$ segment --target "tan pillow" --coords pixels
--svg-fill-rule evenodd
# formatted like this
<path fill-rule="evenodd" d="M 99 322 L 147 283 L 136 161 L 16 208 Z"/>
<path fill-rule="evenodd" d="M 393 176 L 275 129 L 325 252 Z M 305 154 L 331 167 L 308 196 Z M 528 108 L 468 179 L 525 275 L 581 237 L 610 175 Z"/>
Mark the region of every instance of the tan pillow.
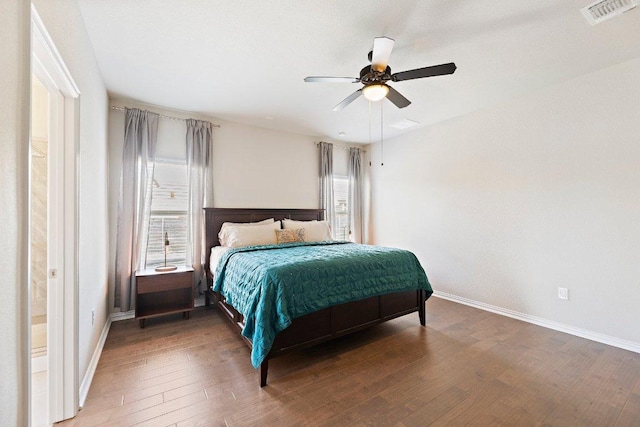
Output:
<path fill-rule="evenodd" d="M 224 222 L 221 227 L 218 237 L 221 246 L 229 246 L 228 241 L 230 233 L 229 227 L 234 227 L 255 226 L 275 223 L 274 218 L 270 218 L 260 221 L 256 222 L 240 223 Z"/>
<path fill-rule="evenodd" d="M 286 243 L 300 242 L 304 242 L 305 233 L 305 229 L 289 229 L 285 230 L 275 230 L 277 244 Z"/>
<path fill-rule="evenodd" d="M 305 228 L 305 242 L 329 241 L 333 240 L 329 223 L 326 221 L 301 221 L 285 219 L 283 221 L 283 227 L 285 230 L 290 229 L 294 229 Z"/>
<path fill-rule="evenodd" d="M 231 247 L 238 247 L 258 245 L 263 245 L 276 244 L 276 237 L 274 231 L 280 229 L 280 221 L 275 221 L 274 223 L 261 225 L 248 226 L 230 226 L 225 229 L 229 232 L 226 243 L 226 246 Z"/>

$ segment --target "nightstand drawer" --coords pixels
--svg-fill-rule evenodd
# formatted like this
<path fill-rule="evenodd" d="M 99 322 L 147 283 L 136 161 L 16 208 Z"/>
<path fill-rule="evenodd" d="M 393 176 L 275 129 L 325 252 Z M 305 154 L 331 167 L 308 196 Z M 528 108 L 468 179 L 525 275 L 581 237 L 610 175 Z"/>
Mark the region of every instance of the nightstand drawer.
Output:
<path fill-rule="evenodd" d="M 136 280 L 137 288 L 137 293 L 140 294 L 170 290 L 175 289 L 188 288 L 192 286 L 192 282 L 193 272 L 181 272 L 179 273 L 166 273 L 161 275 L 147 276 L 138 276 Z"/>

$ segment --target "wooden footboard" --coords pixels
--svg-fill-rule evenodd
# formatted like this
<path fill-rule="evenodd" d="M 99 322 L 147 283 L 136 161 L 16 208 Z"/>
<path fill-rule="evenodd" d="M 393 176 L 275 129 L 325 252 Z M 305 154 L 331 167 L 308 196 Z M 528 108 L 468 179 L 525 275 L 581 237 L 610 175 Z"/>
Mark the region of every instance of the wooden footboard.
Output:
<path fill-rule="evenodd" d="M 425 311 L 426 291 L 416 290 L 378 296 L 334 306 L 294 319 L 289 327 L 277 335 L 269 354 L 260 367 L 260 386 L 263 387 L 267 384 L 268 360 L 293 350 L 304 348 L 340 337 L 413 312 L 418 312 L 421 326 L 425 326 Z M 244 324 L 244 319 L 233 307 L 227 304 L 222 296 L 214 292 L 210 292 L 208 301 L 213 300 L 250 348 L 252 347 L 251 341 L 241 335 Z"/>

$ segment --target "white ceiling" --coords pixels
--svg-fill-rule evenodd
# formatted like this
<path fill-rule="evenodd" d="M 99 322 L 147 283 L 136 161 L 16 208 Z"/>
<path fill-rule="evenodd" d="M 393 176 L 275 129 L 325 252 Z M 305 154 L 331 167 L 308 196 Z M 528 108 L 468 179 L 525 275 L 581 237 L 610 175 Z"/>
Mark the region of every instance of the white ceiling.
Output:
<path fill-rule="evenodd" d="M 303 78 L 310 75 L 359 76 L 375 37 L 385 35 L 396 40 L 389 64 L 394 72 L 454 61 L 459 69 L 452 75 L 399 82 L 390 84 L 413 102 L 409 107 L 400 110 L 386 100 L 382 101 L 385 140 L 404 132 L 389 126 L 405 118 L 425 126 L 457 116 L 640 56 L 640 7 L 595 26 L 590 26 L 579 11 L 593 0 L 545 0 L 531 1 L 499 0 L 331 0 L 225 0 L 78 0 L 105 84 L 110 94 L 160 106 L 206 114 L 226 120 L 331 139 L 369 143 L 369 106 L 363 96 L 340 112 L 331 109 L 362 85 L 347 83 L 304 83 Z M 372 135 L 374 142 L 380 136 L 380 103 L 372 104 Z"/>

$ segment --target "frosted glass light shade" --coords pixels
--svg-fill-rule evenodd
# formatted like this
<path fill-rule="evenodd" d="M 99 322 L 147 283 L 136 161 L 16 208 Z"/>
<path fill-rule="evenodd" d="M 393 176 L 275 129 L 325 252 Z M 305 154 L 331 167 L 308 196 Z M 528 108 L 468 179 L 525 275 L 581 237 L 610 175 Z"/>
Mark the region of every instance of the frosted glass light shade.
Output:
<path fill-rule="evenodd" d="M 369 85 L 363 88 L 363 94 L 366 99 L 373 102 L 378 101 L 385 98 L 389 91 L 389 87 L 383 84 L 372 84 L 374 85 Z"/>

